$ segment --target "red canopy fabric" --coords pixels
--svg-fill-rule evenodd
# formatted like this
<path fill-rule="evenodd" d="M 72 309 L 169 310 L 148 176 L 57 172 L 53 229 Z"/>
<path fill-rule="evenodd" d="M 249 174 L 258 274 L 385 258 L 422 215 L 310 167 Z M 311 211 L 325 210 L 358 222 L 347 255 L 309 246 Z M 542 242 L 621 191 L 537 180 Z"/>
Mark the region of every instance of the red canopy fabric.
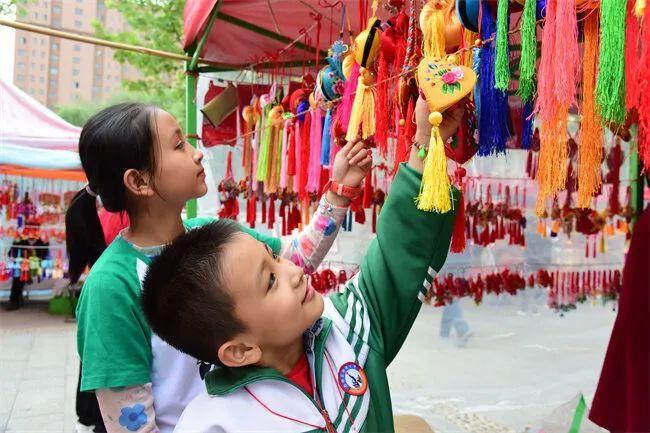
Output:
<path fill-rule="evenodd" d="M 240 66 L 263 60 L 267 61 L 289 42 L 275 40 L 238 25 L 226 21 L 225 15 L 230 16 L 294 40 L 311 27 L 317 14 L 321 14 L 320 49 L 326 51 L 330 43 L 338 37 L 340 27 L 342 4 L 346 4 L 346 13 L 349 17 L 353 32 L 359 32 L 359 0 L 346 0 L 341 2 L 316 0 L 223 0 L 218 12 L 224 15 L 217 17 L 200 57 L 215 62 Z M 187 0 L 184 9 L 184 38 L 183 45 L 186 50 L 201 38 L 211 12 L 218 0 Z M 316 55 L 296 48 L 282 53 L 280 60 L 284 61 L 314 59 Z M 316 46 L 317 33 L 315 26 L 309 33 L 312 48 Z M 332 9 L 322 5 L 340 3 Z"/>

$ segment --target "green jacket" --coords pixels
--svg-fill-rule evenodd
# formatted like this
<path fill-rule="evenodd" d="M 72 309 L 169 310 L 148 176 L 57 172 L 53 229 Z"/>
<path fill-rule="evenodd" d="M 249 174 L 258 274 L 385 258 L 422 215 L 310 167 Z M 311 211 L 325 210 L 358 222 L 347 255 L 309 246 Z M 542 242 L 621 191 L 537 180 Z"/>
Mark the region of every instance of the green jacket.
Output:
<path fill-rule="evenodd" d="M 406 165 L 402 165 L 394 181 L 378 222 L 376 239 L 372 242 L 357 275 L 348 282 L 344 290 L 326 298 L 324 315 L 304 335 L 308 360 L 310 364 L 315 395 L 308 395 L 274 369 L 255 367 L 213 370 L 205 378 L 207 394 L 198 396 L 188 405 L 176 426 L 175 432 L 305 432 L 326 430 L 340 432 L 390 432 L 394 431 L 392 409 L 386 369 L 400 349 L 410 330 L 433 278 L 443 265 L 449 249 L 455 216 L 454 211 L 444 214 L 422 212 L 417 209 L 414 201 L 419 189 L 421 175 Z M 459 192 L 454 189 L 454 199 L 459 199 Z"/>

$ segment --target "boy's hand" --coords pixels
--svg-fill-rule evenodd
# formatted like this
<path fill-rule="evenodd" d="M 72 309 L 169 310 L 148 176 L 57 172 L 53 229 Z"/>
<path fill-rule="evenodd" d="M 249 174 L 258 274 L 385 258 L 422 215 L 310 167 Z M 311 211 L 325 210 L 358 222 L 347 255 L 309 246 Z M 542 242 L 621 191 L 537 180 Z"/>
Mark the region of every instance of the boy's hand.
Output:
<path fill-rule="evenodd" d="M 421 145 L 428 146 L 430 141 L 431 133 L 431 125 L 428 118 L 430 112 L 426 101 L 420 97 L 416 104 L 415 113 L 417 128 L 414 140 Z M 457 104 L 456 108 L 452 107 L 443 113 L 443 120 L 439 128 L 443 142 L 446 142 L 448 138 L 455 134 L 462 121 L 464 110 L 463 106 Z M 423 169 L 423 161 L 419 158 L 417 149 L 414 145 L 411 150 L 409 161 L 409 165 L 418 172 L 422 173 Z"/>
<path fill-rule="evenodd" d="M 415 137 L 418 143 L 428 143 L 431 135 L 431 125 L 428 119 L 430 112 L 427 103 L 423 98 L 419 97 L 416 104 L 415 113 L 417 127 Z M 457 104 L 443 113 L 443 120 L 439 128 L 441 137 L 444 142 L 455 133 L 462 121 L 464 110 L 462 105 Z"/>
<path fill-rule="evenodd" d="M 343 185 L 350 187 L 359 187 L 365 177 L 369 172 L 372 166 L 372 154 L 370 150 L 366 148 L 366 143 L 358 140 L 348 142 L 337 154 L 332 165 L 331 179 Z M 327 191 L 327 199 L 331 204 L 339 206 L 347 206 L 351 200 L 344 197 L 339 196 L 331 191 Z"/>

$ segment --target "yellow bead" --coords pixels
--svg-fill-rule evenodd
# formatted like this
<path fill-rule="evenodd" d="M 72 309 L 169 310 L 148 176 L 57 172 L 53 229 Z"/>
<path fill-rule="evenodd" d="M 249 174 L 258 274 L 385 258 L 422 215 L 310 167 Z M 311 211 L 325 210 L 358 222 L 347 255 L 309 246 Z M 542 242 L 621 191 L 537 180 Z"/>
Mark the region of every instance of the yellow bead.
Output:
<path fill-rule="evenodd" d="M 459 60 L 457 56 L 453 54 L 449 56 L 448 55 L 447 61 L 452 64 L 457 65 Z"/>
<path fill-rule="evenodd" d="M 404 119 L 400 119 L 398 123 L 399 123 L 399 126 L 404 126 L 406 122 L 405 121 Z"/>
<path fill-rule="evenodd" d="M 483 42 L 479 39 L 476 39 L 474 43 L 474 44 L 476 47 L 480 47 L 482 43 Z"/>
<path fill-rule="evenodd" d="M 437 127 L 441 124 L 443 117 L 442 119 L 442 114 L 439 112 L 431 112 L 428 117 L 429 123 L 433 126 Z"/>

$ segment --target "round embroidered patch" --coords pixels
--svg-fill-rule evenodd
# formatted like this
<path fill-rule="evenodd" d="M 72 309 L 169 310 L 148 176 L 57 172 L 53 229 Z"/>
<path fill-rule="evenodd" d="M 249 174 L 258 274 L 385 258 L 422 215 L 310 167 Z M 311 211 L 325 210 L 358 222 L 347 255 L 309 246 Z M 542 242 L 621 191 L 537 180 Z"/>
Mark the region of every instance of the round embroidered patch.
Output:
<path fill-rule="evenodd" d="M 353 362 L 349 362 L 342 365 L 339 370 L 338 375 L 339 386 L 348 394 L 356 396 L 362 395 L 366 392 L 368 385 L 365 373 L 361 366 Z"/>

